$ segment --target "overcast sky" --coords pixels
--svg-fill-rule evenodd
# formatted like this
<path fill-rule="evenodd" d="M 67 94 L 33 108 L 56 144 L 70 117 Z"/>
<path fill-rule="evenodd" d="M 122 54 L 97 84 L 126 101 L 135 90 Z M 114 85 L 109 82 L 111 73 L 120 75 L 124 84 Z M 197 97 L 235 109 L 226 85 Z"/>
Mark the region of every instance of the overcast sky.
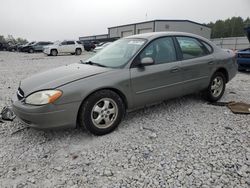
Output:
<path fill-rule="evenodd" d="M 103 34 L 108 33 L 107 28 L 118 25 L 157 19 L 187 19 L 202 23 L 206 23 L 220 19 L 225 19 L 234 16 L 240 16 L 244 18 L 250 16 L 250 0 L 1 0 L 0 13 L 0 35 L 6 35 L 10 34 L 16 37 L 22 37 L 31 40 L 51 40 L 76 39 L 80 36 Z"/>

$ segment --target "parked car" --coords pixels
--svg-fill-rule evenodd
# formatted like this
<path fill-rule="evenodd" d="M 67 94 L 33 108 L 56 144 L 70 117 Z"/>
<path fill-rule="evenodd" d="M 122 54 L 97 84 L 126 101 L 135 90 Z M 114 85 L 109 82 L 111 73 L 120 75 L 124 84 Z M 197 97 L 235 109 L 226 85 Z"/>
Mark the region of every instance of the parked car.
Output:
<path fill-rule="evenodd" d="M 85 41 L 83 44 L 85 50 L 87 51 L 91 51 L 95 49 L 96 45 L 94 42 L 89 41 Z"/>
<path fill-rule="evenodd" d="M 250 70 L 250 48 L 245 48 L 247 49 L 240 50 L 236 52 L 237 56 L 238 69 L 239 71 Z M 250 43 L 250 26 L 249 28 L 245 28 L 247 37 Z"/>
<path fill-rule="evenodd" d="M 18 51 L 18 46 L 20 46 L 20 44 L 12 44 L 8 46 L 7 50 L 13 52 Z"/>
<path fill-rule="evenodd" d="M 34 44 L 35 43 L 37 42 L 33 41 L 28 43 L 27 43 L 23 45 L 18 46 L 18 51 L 20 52 L 24 52 L 24 51 L 28 45 L 29 46 L 30 46 Z"/>
<path fill-rule="evenodd" d="M 53 44 L 52 42 L 46 41 L 39 41 L 41 42 L 36 42 L 32 44 L 26 46 L 21 49 L 23 50 L 21 51 L 30 53 L 39 52 L 43 52 L 45 46 L 47 46 Z"/>
<path fill-rule="evenodd" d="M 17 92 L 13 99 L 13 109 L 16 115 L 29 126 L 40 128 L 71 127 L 75 127 L 77 123 L 85 128 L 92 133 L 98 135 L 106 134 L 114 130 L 124 117 L 125 112 L 168 99 L 177 97 L 201 91 L 206 99 L 213 102 L 219 100 L 224 93 L 226 84 L 236 75 L 237 67 L 234 54 L 229 51 L 224 51 L 208 40 L 202 37 L 192 34 L 177 32 L 156 32 L 131 36 L 117 40 L 87 60 L 54 69 L 35 75 L 20 82 L 20 85 Z"/>
<path fill-rule="evenodd" d="M 112 43 L 113 42 L 104 42 L 99 44 L 98 44 L 93 51 L 96 52 L 98 52 Z"/>
<path fill-rule="evenodd" d="M 80 55 L 82 53 L 83 49 L 83 48 L 82 44 L 78 41 L 68 40 L 66 40 L 62 42 L 57 42 L 52 45 L 45 47 L 43 52 L 48 55 L 57 56 L 59 54 L 69 53 L 73 55 Z"/>
<path fill-rule="evenodd" d="M 246 48 L 248 49 L 245 49 L 237 51 L 237 57 L 238 69 L 239 71 L 250 70 L 250 48 Z"/>
<path fill-rule="evenodd" d="M 10 45 L 6 42 L 0 42 L 0 50 L 3 51 L 7 51 L 7 50 L 9 46 Z"/>

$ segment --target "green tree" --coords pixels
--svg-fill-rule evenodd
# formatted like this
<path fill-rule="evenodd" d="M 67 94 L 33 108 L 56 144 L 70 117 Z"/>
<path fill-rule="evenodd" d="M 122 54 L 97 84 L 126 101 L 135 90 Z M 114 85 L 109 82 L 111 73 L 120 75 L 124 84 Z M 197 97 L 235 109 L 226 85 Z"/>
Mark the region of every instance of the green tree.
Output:
<path fill-rule="evenodd" d="M 5 39 L 3 35 L 0 35 L 0 42 L 5 42 Z"/>
<path fill-rule="evenodd" d="M 244 36 L 245 36 L 244 29 L 244 27 L 250 26 L 250 18 L 248 17 L 247 19 L 243 20 L 243 18 L 239 17 L 234 17 L 224 20 L 217 20 L 215 23 L 211 22 L 206 25 L 212 29 L 211 34 L 211 38 L 237 37 Z"/>

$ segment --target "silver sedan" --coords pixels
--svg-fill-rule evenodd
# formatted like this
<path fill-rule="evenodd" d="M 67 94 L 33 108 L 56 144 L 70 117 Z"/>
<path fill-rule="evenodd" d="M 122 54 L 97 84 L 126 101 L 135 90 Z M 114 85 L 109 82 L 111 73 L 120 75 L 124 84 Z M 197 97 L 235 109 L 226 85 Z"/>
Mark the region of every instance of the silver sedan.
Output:
<path fill-rule="evenodd" d="M 35 75 L 20 82 L 20 86 L 13 100 L 13 110 L 18 117 L 24 122 L 30 126 L 40 128 L 73 127 L 77 125 L 84 126 L 87 130 L 96 135 L 101 135 L 106 134 L 114 130 L 122 120 L 126 112 L 147 105 L 164 100 L 181 96 L 196 92 L 202 92 L 205 98 L 209 101 L 216 101 L 220 99 L 224 92 L 226 84 L 236 75 L 237 65 L 235 59 L 235 55 L 229 51 L 222 50 L 206 39 L 196 35 L 186 33 L 174 32 L 156 32 L 126 37 L 114 42 L 86 61 L 57 68 Z"/>

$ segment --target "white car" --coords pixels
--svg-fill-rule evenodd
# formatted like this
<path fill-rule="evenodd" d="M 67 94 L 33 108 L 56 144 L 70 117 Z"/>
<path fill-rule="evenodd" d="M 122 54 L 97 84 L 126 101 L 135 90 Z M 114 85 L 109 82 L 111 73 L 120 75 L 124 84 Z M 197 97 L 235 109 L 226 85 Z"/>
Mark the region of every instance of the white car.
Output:
<path fill-rule="evenodd" d="M 83 47 L 81 43 L 77 41 L 71 40 L 66 40 L 62 42 L 57 42 L 51 45 L 44 47 L 44 48 L 43 52 L 48 55 L 57 56 L 58 54 L 62 54 L 69 53 L 73 55 L 80 55 L 82 53 L 83 49 Z"/>
<path fill-rule="evenodd" d="M 106 43 L 102 43 L 96 46 L 96 48 L 92 51 L 97 52 L 98 52 L 104 48 L 112 43 L 113 42 L 104 42 Z"/>

